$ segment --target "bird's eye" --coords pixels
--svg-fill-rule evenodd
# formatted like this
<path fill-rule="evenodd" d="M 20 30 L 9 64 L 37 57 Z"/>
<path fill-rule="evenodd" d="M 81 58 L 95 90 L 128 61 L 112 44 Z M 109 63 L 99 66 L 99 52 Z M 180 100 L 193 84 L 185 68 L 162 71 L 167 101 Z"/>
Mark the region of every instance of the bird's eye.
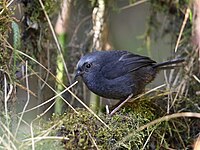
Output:
<path fill-rule="evenodd" d="M 91 64 L 86 64 L 86 68 L 91 68 Z"/>

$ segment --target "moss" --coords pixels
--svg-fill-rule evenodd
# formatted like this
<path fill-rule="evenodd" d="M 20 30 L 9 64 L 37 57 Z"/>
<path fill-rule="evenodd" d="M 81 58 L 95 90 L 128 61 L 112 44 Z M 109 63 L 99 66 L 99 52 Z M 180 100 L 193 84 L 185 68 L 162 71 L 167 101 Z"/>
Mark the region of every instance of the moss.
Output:
<path fill-rule="evenodd" d="M 137 148 L 141 146 L 145 138 L 148 133 L 143 132 L 136 133 L 136 129 L 140 126 L 145 124 L 151 121 L 145 117 L 143 117 L 147 115 L 142 111 L 137 113 L 132 111 L 130 107 L 122 109 L 112 117 L 103 114 L 100 116 L 103 120 L 110 128 L 110 129 L 106 127 L 95 118 L 92 114 L 87 111 L 83 109 L 78 109 L 78 114 L 73 112 L 69 112 L 61 116 L 55 115 L 53 116 L 51 121 L 50 126 L 54 125 L 58 121 L 62 120 L 62 126 L 57 129 L 53 134 L 60 136 L 64 136 L 70 139 L 68 140 L 63 140 L 63 142 L 65 149 L 95 149 L 95 145 L 93 139 L 100 149 L 105 149 L 121 148 Z M 130 133 L 132 133 L 135 132 L 135 134 L 121 143 L 120 141 Z M 150 113 L 148 118 L 152 118 L 152 113 Z"/>
<path fill-rule="evenodd" d="M 160 12 L 164 12 L 166 14 L 176 14 L 176 16 L 178 11 L 179 13 L 179 10 L 184 8 L 189 5 L 190 2 L 187 0 L 178 1 L 164 0 L 151 0 L 151 5 L 154 9 L 155 11 Z"/>
<path fill-rule="evenodd" d="M 1 11 L 0 18 L 0 65 L 3 66 L 4 66 L 6 61 L 7 63 L 10 57 L 10 52 L 6 51 L 7 50 L 6 46 L 5 41 L 8 37 L 8 32 L 12 31 L 11 30 L 11 24 L 13 20 L 12 16 L 11 18 L 12 12 L 10 9 L 6 8 L 7 3 L 0 2 L 0 13 Z"/>
<path fill-rule="evenodd" d="M 99 149 L 141 149 L 145 146 L 145 149 L 152 149 L 175 148 L 182 149 L 191 148 L 192 144 L 200 129 L 200 120 L 193 118 L 178 118 L 166 121 L 160 122 L 153 126 L 150 126 L 142 131 L 138 131 L 138 128 L 166 114 L 166 106 L 167 96 L 156 96 L 147 98 L 147 97 L 136 101 L 133 103 L 128 103 L 115 114 L 111 117 L 102 113 L 100 117 L 109 127 L 104 126 L 101 122 L 85 109 L 77 109 L 78 113 L 77 115 L 75 112 L 70 111 L 65 114 L 61 115 L 53 115 L 50 122 L 42 128 L 48 128 L 54 126 L 59 123 L 51 133 L 51 135 L 55 136 L 59 136 L 68 138 L 68 140 L 62 140 L 62 144 L 65 149 L 96 149 L 96 144 Z M 177 100 L 177 111 L 182 110 L 184 106 L 188 106 L 187 111 L 192 111 L 195 106 L 191 104 L 191 100 L 184 100 L 184 105 L 181 100 Z M 196 112 L 200 112 L 196 108 Z"/>
<path fill-rule="evenodd" d="M 3 75 L 5 75 L 5 73 L 9 80 L 7 82 L 11 83 L 10 78 L 12 78 L 14 73 L 12 63 L 9 62 L 12 62 L 12 56 L 11 58 L 12 52 L 12 51 L 9 47 L 7 41 L 8 43 L 9 33 L 11 33 L 11 25 L 14 20 L 15 20 L 12 15 L 13 15 L 13 13 L 14 7 L 10 6 L 9 8 L 7 7 L 8 3 L 9 2 L 4 1 L 2 2 L 0 2 L 0 38 L 0 64 L 1 68 L 0 75 L 0 91 L 2 91 L 4 83 L 3 84 L 4 77 L 3 79 Z"/>
<path fill-rule="evenodd" d="M 31 21 L 36 22 L 40 21 L 44 21 L 45 17 L 44 18 L 44 13 L 40 4 L 38 0 L 35 0 L 31 1 L 25 1 L 21 3 L 24 3 L 26 15 L 30 16 L 31 20 Z M 45 7 L 45 11 L 46 11 L 48 15 L 52 15 L 53 14 L 58 10 L 59 6 L 59 1 L 55 0 L 49 0 L 47 1 L 43 1 L 44 7 Z"/>
<path fill-rule="evenodd" d="M 12 11 L 6 7 L 6 4 L 2 2 L 0 2 L 0 13 L 1 11 L 0 18 L 0 31 L 1 35 L 5 35 L 3 36 L 7 35 L 7 32 L 10 31 L 10 26 L 13 19 L 11 16 L 12 15 Z"/>

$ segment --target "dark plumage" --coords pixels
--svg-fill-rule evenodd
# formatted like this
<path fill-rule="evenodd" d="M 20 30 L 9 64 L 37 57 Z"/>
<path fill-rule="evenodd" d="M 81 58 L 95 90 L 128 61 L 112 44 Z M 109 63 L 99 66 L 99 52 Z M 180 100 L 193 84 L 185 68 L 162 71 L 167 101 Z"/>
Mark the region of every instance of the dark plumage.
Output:
<path fill-rule="evenodd" d="M 154 79 L 158 70 L 163 67 L 173 64 L 179 63 L 184 61 L 183 59 L 173 60 L 162 63 L 157 63 L 149 58 L 149 57 L 137 55 L 123 50 L 114 50 L 112 51 L 98 51 L 87 54 L 80 59 L 77 65 L 77 70 L 76 77 L 81 76 L 84 82 L 89 89 L 93 92 L 100 96 L 111 99 L 118 99 L 122 100 L 126 99 L 129 95 L 133 94 L 135 96 L 143 92 L 146 85 Z"/>

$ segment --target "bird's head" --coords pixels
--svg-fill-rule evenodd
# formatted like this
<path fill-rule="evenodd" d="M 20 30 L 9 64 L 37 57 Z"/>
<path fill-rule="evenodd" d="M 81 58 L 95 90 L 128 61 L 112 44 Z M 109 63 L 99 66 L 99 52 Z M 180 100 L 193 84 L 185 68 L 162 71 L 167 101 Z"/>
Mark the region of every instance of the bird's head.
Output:
<path fill-rule="evenodd" d="M 76 69 L 75 79 L 77 79 L 77 77 L 81 76 L 83 80 L 84 81 L 88 79 L 86 78 L 90 78 L 98 74 L 98 73 L 100 69 L 101 64 L 101 60 L 99 59 L 99 55 L 95 53 L 90 53 L 82 57 L 79 61 L 77 65 L 77 71 Z"/>

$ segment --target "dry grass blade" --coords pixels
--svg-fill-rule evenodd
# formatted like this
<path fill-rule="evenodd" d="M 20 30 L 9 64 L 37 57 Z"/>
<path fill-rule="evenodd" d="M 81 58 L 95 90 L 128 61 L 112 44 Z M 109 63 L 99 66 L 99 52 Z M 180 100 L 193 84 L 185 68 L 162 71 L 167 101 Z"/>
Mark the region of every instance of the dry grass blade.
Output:
<path fill-rule="evenodd" d="M 152 121 L 152 122 L 149 123 L 143 126 L 139 127 L 140 128 L 136 131 L 140 131 L 144 130 L 144 129 L 154 125 L 161 122 L 165 121 L 169 121 L 171 119 L 182 117 L 191 117 L 200 118 L 200 113 L 187 112 L 183 112 L 181 113 L 176 113 L 162 117 Z"/>
<path fill-rule="evenodd" d="M 99 116 L 95 113 L 84 103 L 76 96 L 73 92 L 69 91 L 73 97 L 74 96 L 85 108 L 92 114 L 102 123 L 108 128 L 110 129 L 110 128 Z"/>
<path fill-rule="evenodd" d="M 31 121 L 30 128 L 31 134 L 31 138 L 28 140 L 26 139 L 22 141 L 29 141 L 27 142 L 31 141 L 30 145 L 31 145 L 33 150 L 35 149 L 35 143 L 40 141 L 41 140 L 46 138 L 44 137 L 48 137 L 49 134 L 53 129 L 54 131 L 56 126 L 62 126 L 60 125 L 64 122 L 60 121 L 58 122 L 48 129 L 49 130 L 43 131 L 43 133 L 39 135 L 38 134 L 35 138 L 34 135 L 34 131 L 33 124 L 36 120 L 40 118 L 42 116 L 38 116 L 38 117 Z M 62 138 L 58 137 L 58 139 L 64 139 L 62 136 Z"/>
<path fill-rule="evenodd" d="M 149 1 L 150 0 L 139 0 L 141 1 L 134 2 L 134 3 L 127 6 L 125 6 L 119 9 L 122 10 L 123 10 L 136 6 Z"/>
<path fill-rule="evenodd" d="M 183 23 L 180 30 L 178 38 L 176 44 L 174 52 L 175 51 L 176 53 L 181 39 L 182 33 L 183 35 L 183 31 L 184 29 L 186 24 L 189 17 L 190 12 L 190 8 L 188 7 L 185 14 L 185 19 L 184 17 Z"/>
<path fill-rule="evenodd" d="M 24 112 L 28 112 L 38 108 L 54 100 L 55 100 L 56 97 L 62 97 L 60 96 L 71 88 L 79 82 L 77 81 L 75 82 L 64 90 L 51 98 L 48 100 L 47 100 L 44 102 L 32 108 L 25 111 Z M 75 110 L 74 108 L 75 113 L 79 113 Z M 18 113 L 21 114 L 22 112 Z"/>
<path fill-rule="evenodd" d="M 56 34 L 50 20 L 48 15 L 46 11 L 45 10 L 44 4 L 43 4 L 42 0 L 39 0 L 39 1 L 44 13 L 47 20 L 52 33 L 54 39 L 56 43 L 56 45 L 58 49 L 58 51 L 61 57 L 62 62 L 64 66 L 64 68 L 68 78 L 70 85 L 72 83 L 69 73 L 69 72 L 66 65 L 63 54 L 62 55 L 62 50 L 57 38 Z"/>
<path fill-rule="evenodd" d="M 173 100 L 171 104 L 171 107 L 173 107 L 178 98 L 179 97 L 183 96 L 187 97 L 187 90 L 188 90 L 187 88 L 189 84 L 189 79 L 192 75 L 193 69 L 194 71 L 194 66 L 196 58 L 198 53 L 197 52 L 199 51 L 193 50 L 190 55 L 190 57 L 187 64 L 185 65 L 184 69 L 186 72 L 183 77 L 178 86 L 176 92 L 177 90 L 175 97 L 174 96 Z"/>
<path fill-rule="evenodd" d="M 2 131 L 5 131 L 3 132 L 7 134 L 3 134 L 5 135 L 0 137 L 0 142 L 3 147 L 3 149 L 10 149 L 17 150 L 16 146 L 15 146 L 14 142 L 18 142 L 17 141 L 13 135 L 10 130 L 4 123 L 0 122 L 0 126 Z"/>
<path fill-rule="evenodd" d="M 56 123 L 48 129 L 46 130 L 44 130 L 40 133 L 34 138 L 30 138 L 22 140 L 22 141 L 27 143 L 25 145 L 31 146 L 32 145 L 32 141 L 33 139 L 35 144 L 36 143 L 43 139 L 45 139 L 45 137 L 46 137 L 54 130 L 56 130 L 54 129 L 58 126 L 61 126 L 63 124 L 62 120 Z M 31 130 L 31 126 L 29 126 L 30 128 Z"/>
<path fill-rule="evenodd" d="M 44 66 L 36 60 L 31 57 L 28 55 L 18 50 L 16 50 L 19 54 L 23 54 L 22 55 L 27 57 L 28 58 L 32 60 L 39 65 L 44 69 L 55 79 L 56 79 L 56 81 L 67 89 L 67 87 L 54 76 L 52 72 L 51 72 Z M 53 87 L 52 87 L 47 83 L 45 83 L 47 82 L 43 80 L 39 75 L 35 74 L 40 80 L 44 83 L 56 94 L 58 94 L 56 90 L 55 91 Z M 71 103 L 69 103 L 61 96 L 60 96 L 63 101 L 73 110 L 77 113 L 77 111 L 69 104 Z M 69 91 L 69 90 L 70 89 L 66 90 Z M 33 71 L 32 68 L 31 70 Z"/>
<path fill-rule="evenodd" d="M 109 115 L 112 116 L 125 104 L 128 100 L 130 100 L 133 95 L 132 93 L 131 95 L 130 95 L 121 103 L 119 103 L 121 104 L 117 106 Z"/>
<path fill-rule="evenodd" d="M 132 137 L 137 133 L 135 132 L 139 132 L 149 127 L 153 127 L 152 126 L 162 122 L 165 121 L 169 121 L 171 119 L 183 117 L 189 117 L 200 118 L 200 113 L 187 112 L 183 112 L 181 113 L 177 113 L 165 116 L 162 117 L 154 120 L 147 124 L 140 127 L 134 132 L 133 132 L 130 134 L 129 134 L 126 136 L 120 141 L 115 145 L 121 145 L 123 142 Z"/>
<path fill-rule="evenodd" d="M 200 150 L 200 135 L 199 135 L 194 145 L 194 149 L 192 150 Z"/>
<path fill-rule="evenodd" d="M 37 97 L 37 96 L 34 92 L 29 89 L 29 91 L 27 88 L 20 84 L 16 82 L 15 83 L 16 85 L 23 90 L 24 90 L 30 93 L 32 96 Z"/>
<path fill-rule="evenodd" d="M 93 138 L 89 132 L 88 133 L 89 137 L 90 137 L 93 144 L 96 148 L 96 150 L 100 150 L 97 145 L 94 138 Z"/>
<path fill-rule="evenodd" d="M 4 11 L 5 9 L 9 9 L 8 8 L 14 1 L 15 0 L 11 0 L 5 7 L 5 8 L 2 9 L 0 13 L 0 16 Z"/>
<path fill-rule="evenodd" d="M 156 87 L 140 95 L 136 97 L 129 101 L 132 102 L 148 94 L 161 88 L 165 86 L 166 86 L 166 84 L 162 84 L 162 85 Z"/>
<path fill-rule="evenodd" d="M 153 133 L 155 129 L 153 129 L 149 135 L 147 139 L 142 148 L 142 150 L 144 150 L 147 144 L 151 137 L 151 136 Z"/>
<path fill-rule="evenodd" d="M 65 137 L 52 136 L 48 136 L 40 137 L 38 136 L 36 137 L 32 139 L 33 138 L 22 140 L 25 142 L 33 140 L 39 140 L 37 141 L 44 140 L 50 140 L 48 139 L 55 140 L 69 140 L 69 138 Z"/>
<path fill-rule="evenodd" d="M 200 79 L 195 75 L 194 74 L 192 75 L 195 80 L 199 83 L 200 83 Z"/>
<path fill-rule="evenodd" d="M 13 141 L 17 142 L 16 138 L 14 137 L 10 130 L 4 123 L 0 121 L 0 123 L 1 129 L 2 129 L 7 132 L 7 134 L 11 137 L 11 141 Z"/>
<path fill-rule="evenodd" d="M 28 74 L 28 63 L 26 60 L 25 71 L 26 81 L 27 95 L 27 100 L 23 108 L 23 110 L 21 114 L 20 118 L 18 122 L 15 134 L 15 138 L 16 136 L 21 123 L 24 113 L 29 103 L 30 99 L 30 93 L 27 91 L 29 91 L 29 87 Z"/>
<path fill-rule="evenodd" d="M 16 146 L 13 144 L 10 145 L 10 141 L 9 143 L 2 138 L 4 137 L 0 137 L 1 145 L 2 145 L 2 149 L 13 150 L 17 150 Z M 12 146 L 12 147 L 11 148 L 11 146 Z"/>

